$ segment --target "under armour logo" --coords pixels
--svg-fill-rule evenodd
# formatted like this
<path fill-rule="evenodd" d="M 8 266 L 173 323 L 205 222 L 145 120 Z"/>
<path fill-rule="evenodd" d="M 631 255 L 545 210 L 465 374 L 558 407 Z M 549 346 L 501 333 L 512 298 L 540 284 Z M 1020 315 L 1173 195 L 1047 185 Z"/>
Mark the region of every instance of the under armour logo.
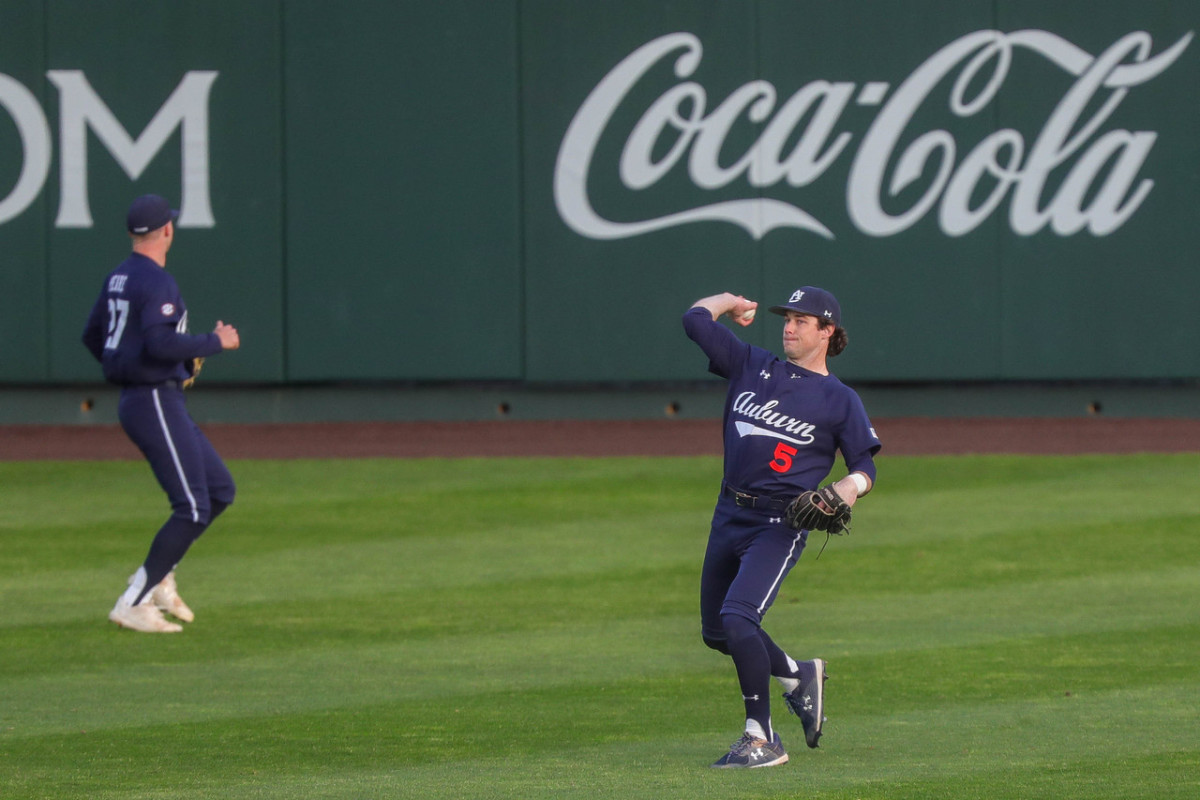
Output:
<path fill-rule="evenodd" d="M 761 371 L 760 372 L 760 377 L 766 380 L 769 380 L 771 376 L 769 372 L 765 370 Z"/>
<path fill-rule="evenodd" d="M 743 701 L 758 701 L 761 697 L 758 695 L 750 696 L 748 697 L 743 695 Z"/>
<path fill-rule="evenodd" d="M 824 311 L 824 316 L 827 318 L 832 318 L 832 313 L 829 309 Z"/>
<path fill-rule="evenodd" d="M 770 524 L 771 523 L 780 523 L 782 522 L 782 518 L 778 517 L 774 517 L 769 519 Z"/>

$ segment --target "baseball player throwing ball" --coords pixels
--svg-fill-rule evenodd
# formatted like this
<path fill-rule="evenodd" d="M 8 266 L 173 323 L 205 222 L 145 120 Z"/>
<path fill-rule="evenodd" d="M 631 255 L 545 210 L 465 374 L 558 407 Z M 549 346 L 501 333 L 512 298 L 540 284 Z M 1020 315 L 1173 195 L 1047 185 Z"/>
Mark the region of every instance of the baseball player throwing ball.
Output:
<path fill-rule="evenodd" d="M 852 505 L 872 488 L 876 474 L 873 458 L 881 446 L 858 395 L 829 372 L 826 358 L 838 355 L 847 343 L 839 305 L 831 292 L 805 285 L 771 311 L 784 317 L 782 360 L 769 351 L 746 344 L 717 319 L 726 315 L 742 326 L 752 323 L 758 304 L 728 292 L 699 300 L 682 317 L 686 333 L 708 355 L 710 371 L 729 381 L 724 414 L 724 477 L 712 522 L 701 578 L 701 623 L 704 643 L 733 659 L 745 707 L 745 732 L 712 767 L 764 767 L 785 763 L 789 757 L 771 721 L 769 693 L 771 675 L 781 683 L 787 708 L 800 717 L 808 746 L 817 748 L 824 720 L 825 662 L 819 658 L 797 662 L 776 644 L 760 626 L 783 581 L 802 553 L 810 529 L 838 533 L 846 531 Z M 850 474 L 820 489 L 840 451 Z"/>
<path fill-rule="evenodd" d="M 136 571 L 108 617 L 119 626 L 142 632 L 180 632 L 183 627 L 165 618 L 163 612 L 190 623 L 195 615 L 177 594 L 174 570 L 191 545 L 235 498 L 235 484 L 225 464 L 187 412 L 182 388 L 194 375 L 196 360 L 240 347 L 237 329 L 218 321 L 213 332 L 200 335 L 187 334 L 187 311 L 174 277 L 165 270 L 166 256 L 174 240 L 176 211 L 161 197 L 149 195 L 136 199 L 128 211 L 127 226 L 132 242 L 132 254 L 104 279 L 100 294 L 90 313 L 82 337 L 84 345 L 102 365 L 105 379 L 121 387 L 118 415 L 124 431 L 145 456 L 171 504 L 172 513 L 155 537 L 143 565 Z"/>

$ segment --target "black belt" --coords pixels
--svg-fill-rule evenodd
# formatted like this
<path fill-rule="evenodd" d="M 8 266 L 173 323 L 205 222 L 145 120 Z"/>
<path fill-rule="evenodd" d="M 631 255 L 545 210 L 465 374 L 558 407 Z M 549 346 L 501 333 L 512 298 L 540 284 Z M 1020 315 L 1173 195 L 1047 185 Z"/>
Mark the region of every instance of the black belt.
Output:
<path fill-rule="evenodd" d="M 789 504 L 791 499 L 758 495 L 754 495 L 723 484 L 722 490 L 724 494 L 733 498 L 735 504 L 740 507 L 767 510 L 783 511 Z"/>
<path fill-rule="evenodd" d="M 182 390 L 182 382 L 179 380 L 168 380 L 162 382 L 151 384 L 126 384 L 124 388 L 139 389 L 165 389 Z"/>

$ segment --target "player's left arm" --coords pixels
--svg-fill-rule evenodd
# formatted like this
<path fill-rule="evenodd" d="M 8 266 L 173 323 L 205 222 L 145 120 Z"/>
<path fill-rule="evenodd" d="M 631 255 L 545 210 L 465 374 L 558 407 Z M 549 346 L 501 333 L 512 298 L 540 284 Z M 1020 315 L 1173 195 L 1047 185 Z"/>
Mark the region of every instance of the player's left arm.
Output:
<path fill-rule="evenodd" d="M 182 362 L 192 358 L 213 356 L 225 349 L 218 332 L 196 335 L 181 333 L 176 330 L 175 321 L 160 323 L 147 327 L 144 331 L 146 353 L 159 360 Z"/>
<path fill-rule="evenodd" d="M 832 487 L 848 506 L 853 507 L 859 498 L 870 492 L 874 484 L 873 478 L 864 471 L 854 470 L 845 477 L 833 483 Z"/>
<path fill-rule="evenodd" d="M 843 457 L 848 474 L 833 484 L 834 491 L 851 507 L 858 499 L 871 491 L 876 481 L 876 467 L 873 459 L 882 446 L 858 395 L 850 391 L 846 396 L 845 418 L 837 436 L 837 445 Z"/>
<path fill-rule="evenodd" d="M 81 338 L 84 345 L 97 361 L 102 361 L 103 353 L 103 347 L 107 331 L 107 319 L 106 310 L 108 301 L 105 294 L 102 292 L 90 311 Z"/>

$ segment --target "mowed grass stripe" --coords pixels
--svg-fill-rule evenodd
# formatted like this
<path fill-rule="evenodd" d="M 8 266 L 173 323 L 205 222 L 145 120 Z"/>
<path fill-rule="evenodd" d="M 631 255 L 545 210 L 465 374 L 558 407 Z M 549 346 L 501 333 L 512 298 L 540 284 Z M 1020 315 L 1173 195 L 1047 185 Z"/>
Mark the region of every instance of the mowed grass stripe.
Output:
<path fill-rule="evenodd" d="M 70 753 L 80 773 L 72 781 L 100 790 L 123 771 L 141 766 L 131 784 L 149 789 L 161 782 L 164 771 L 192 786 L 222 776 L 213 786 L 262 783 L 263 775 L 306 775 L 318 784 L 333 775 L 339 783 L 373 773 L 384 788 L 422 789 L 436 796 L 522 796 L 513 782 L 541 775 L 540 796 L 558 796 L 557 790 L 596 788 L 603 779 L 620 776 L 614 788 L 640 796 L 668 777 L 715 789 L 727 779 L 696 777 L 709 761 L 724 726 L 708 711 L 695 718 L 680 709 L 680 698 L 687 690 L 675 679 L 559 689 L 494 693 L 486 704 L 382 703 L 367 710 L 283 715 L 43 737 L 23 752 L 14 788 L 53 782 L 61 754 Z M 819 752 L 805 750 L 794 719 L 776 723 L 794 745 L 792 766 L 753 779 L 759 788 L 788 788 L 801 779 L 806 791 L 834 792 L 878 788 L 887 796 L 892 785 L 986 787 L 993 783 L 1027 787 L 1047 770 L 1079 774 L 1096 766 L 1173 755 L 1171 762 L 1196 763 L 1195 725 L 1187 705 L 1200 687 L 1195 680 L 1171 686 L 1145 686 L 1059 697 L 1027 697 L 983 704 L 951 703 L 935 710 L 908 711 L 885 708 L 873 713 L 845 713 L 835 718 Z M 177 736 L 198 743 L 185 760 L 167 761 L 157 743 Z M 648 716 L 664 725 L 691 724 L 665 740 L 654 727 L 640 724 Z M 471 792 L 480 771 L 495 778 L 482 795 Z M 697 678 L 695 684 L 711 691 L 718 688 L 714 681 Z M 1179 767 L 1178 776 L 1194 787 L 1196 778 Z M 569 702 L 572 714 L 553 713 Z M 569 766 L 566 787 L 558 769 Z M 1114 791 L 1087 796 L 1122 796 Z M 616 738 L 613 729 L 631 730 Z"/>
<path fill-rule="evenodd" d="M 797 602 L 799 617 L 790 617 L 775 608 L 771 627 L 786 639 L 800 634 L 823 644 L 828 653 L 852 653 L 924 646 L 931 642 L 944 641 L 966 644 L 1034 635 L 1059 635 L 1073 631 L 1137 630 L 1142 627 L 1196 620 L 1194 595 L 1200 583 L 1200 567 L 1181 567 L 1119 576 L 1114 575 L 984 586 L 977 590 L 958 589 L 925 593 L 901 593 L 863 598 L 847 597 L 843 600 L 827 597 L 819 603 Z"/>
<path fill-rule="evenodd" d="M 550 495 L 536 487 L 555 471 L 544 461 L 530 461 L 504 472 L 525 475 L 534 486 L 507 493 L 482 492 L 450 502 L 420 486 L 405 469 L 391 488 L 372 487 L 350 502 L 341 488 L 331 501 L 323 484 L 305 484 L 300 497 L 291 497 L 293 483 L 268 461 L 236 465 L 248 488 L 227 518 L 196 546 L 216 569 L 292 570 L 298 591 L 339 592 L 341 582 L 311 580 L 316 564 L 335 562 L 343 569 L 398 583 L 451 584 L 448 574 L 473 583 L 506 565 L 525 574 L 544 566 L 548 571 L 670 556 L 687 560 L 702 545 L 712 487 L 695 477 L 667 482 L 660 477 L 632 497 L 622 494 L 628 479 L 617 481 L 574 466 L 583 491 L 572 491 L 569 482 Z M 1186 469 L 1177 455 L 1137 461 L 1139 486 L 1155 485 L 1172 503 L 1149 503 L 1123 480 L 1119 492 L 1101 479 L 1129 469 L 1082 457 L 1079 465 L 1057 458 L 1059 472 L 1035 494 L 1007 483 L 986 491 L 942 485 L 914 495 L 902 475 L 927 469 L 925 462 L 896 459 L 892 467 L 904 488 L 874 496 L 859 509 L 858 534 L 835 540 L 829 556 L 812 574 L 812 580 L 858 575 L 861 591 L 943 585 L 956 579 L 971 583 L 1036 569 L 1040 576 L 1125 569 L 1137 558 L 1186 557 L 1194 545 L 1186 533 L 1200 512 L 1200 493 L 1194 492 L 1195 464 Z M 128 490 L 110 496 L 111 484 L 69 493 L 72 521 L 62 521 L 63 504 L 46 495 L 66 468 L 42 468 L 39 482 L 0 463 L 6 487 L 4 525 L 27 535 L 8 537 L 0 556 L 5 591 L 52 591 L 69 584 L 85 590 L 95 584 L 99 566 L 79 576 L 36 569 L 46 538 L 88 557 L 84 564 L 113 563 L 112 569 L 125 569 L 161 520 L 161 499 L 138 464 L 104 465 L 127 473 Z M 710 472 L 710 459 L 668 459 L 664 472 L 694 475 Z M 342 479 L 399 462 L 343 462 L 324 468 Z M 542 557 L 558 551 L 559 560 L 504 558 L 536 548 Z M 1141 523 L 1136 531 L 1126 520 L 1131 503 L 1138 503 Z M 832 557 L 865 549 L 876 553 L 874 559 Z M 483 482 L 494 480 L 477 465 L 467 471 Z M 617 459 L 614 471 L 646 465 Z M 897 556 L 916 555 L 897 570 Z M 418 565 L 437 562 L 438 571 L 417 569 Z M 260 553 L 271 557 L 266 563 L 247 560 Z M 993 498 L 1005 504 L 1000 510 L 987 508 Z M 482 565 L 478 548 L 486 545 L 488 558 Z M 283 484 L 269 485 L 261 469 Z M 1061 473 L 1075 476 L 1064 486 Z M 120 524 L 104 521 L 119 513 Z M 285 501 L 291 513 L 277 512 Z"/>
<path fill-rule="evenodd" d="M 641 514 L 638 527 L 623 521 L 570 520 L 495 527 L 486 538 L 405 535 L 297 546 L 289 551 L 232 555 L 221 552 L 232 545 L 226 539 L 290 535 L 267 528 L 250 526 L 236 512 L 207 538 L 200 541 L 183 574 L 189 594 L 209 603 L 222 601 L 221 582 L 227 579 L 243 583 L 237 602 L 274 600 L 273 586 L 283 581 L 291 585 L 289 596 L 332 599 L 356 597 L 364 586 L 384 585 L 387 590 L 444 591 L 510 580 L 581 576 L 633 569 L 694 569 L 708 515 L 691 512 Z M 856 595 L 965 587 L 1063 577 L 1122 574 L 1166 563 L 1187 563 L 1197 550 L 1192 528 L 1196 515 L 1175 514 L 1134 535 L 1127 523 L 1111 520 L 1018 530 L 963 540 L 911 543 L 907 534 L 866 535 L 873 541 L 852 550 L 849 537 L 834 539 L 819 562 L 815 557 L 824 537 L 817 536 L 799 566 L 809 593 L 838 589 L 853 580 Z M 13 608 L 0 625 L 46 621 L 47 603 L 31 611 L 47 593 L 57 594 L 52 606 L 65 619 L 94 613 L 94 605 L 112 594 L 111 573 L 123 566 L 78 565 L 48 574 L 9 560 L 12 576 L 2 581 Z M 126 531 L 112 535 L 99 558 L 106 562 L 118 561 L 111 538 L 122 538 L 124 567 L 147 533 Z M 55 530 L 27 532 L 28 539 L 59 541 Z M 357 579 L 353 581 L 328 580 L 329 565 Z"/>
<path fill-rule="evenodd" d="M 437 535 L 380 537 L 364 541 L 343 542 L 336 531 L 326 534 L 332 541 L 319 545 L 298 545 L 289 551 L 227 555 L 225 538 L 287 537 L 289 532 L 245 525 L 231 510 L 227 528 L 214 529 L 199 540 L 179 572 L 180 590 L 192 604 L 205 607 L 299 600 L 351 602 L 406 593 L 443 604 L 459 593 L 492 586 L 500 589 L 576 580 L 623 580 L 626 573 L 643 574 L 656 570 L 695 573 L 696 560 L 703 557 L 703 539 L 697 543 L 696 530 L 705 531 L 708 517 L 691 513 L 644 515 L 645 528 L 635 528 L 627 522 L 552 522 L 497 526 L 486 535 L 447 537 Z M 97 606 L 112 602 L 123 575 L 147 544 L 144 530 L 139 537 L 126 536 L 125 558 L 106 569 L 76 566 L 52 573 L 26 572 L 3 581 L 3 592 L 11 601 L 12 613 L 6 614 L 0 626 L 45 622 L 49 613 L 61 620 L 94 618 Z M 670 591 L 657 591 L 655 597 L 670 596 Z"/>
<path fill-rule="evenodd" d="M 206 618 L 244 627 L 273 622 L 276 635 L 230 639 L 217 651 L 236 657 L 243 645 L 251 650 L 296 647 L 293 630 L 313 637 L 312 644 L 461 634 L 479 628 L 490 631 L 572 626 L 601 616 L 609 621 L 661 614 L 694 615 L 697 553 L 684 547 L 662 549 L 663 537 L 653 537 L 643 558 L 631 547 L 620 556 L 570 557 L 570 541 L 553 528 L 543 551 L 532 537 L 514 546 L 510 540 L 469 556 L 441 550 L 417 560 L 405 541 L 370 545 L 357 559 L 332 558 L 329 552 L 304 549 L 308 557 L 288 559 L 286 567 L 265 556 L 242 559 L 239 566 L 224 558 L 199 559 L 189 573 L 196 589 L 187 593 L 202 615 L 186 642 L 204 635 Z M 1181 532 L 1172 539 L 1177 548 L 1144 549 L 1166 559 L 1157 571 L 1115 570 L 1063 580 L 1021 580 L 1048 571 L 1039 567 L 1014 566 L 973 589 L 937 588 L 932 576 L 910 592 L 876 593 L 873 580 L 856 592 L 834 584 L 825 572 L 829 561 L 865 561 L 855 554 L 829 553 L 822 562 L 805 557 L 782 592 L 769 624 L 788 641 L 799 637 L 822 644 L 827 655 L 897 645 L 898 635 L 917 644 L 951 634 L 980 640 L 1075 629 L 1125 627 L 1188 617 L 1200 566 L 1187 566 L 1186 548 L 1196 537 Z M 50 574 L 21 575 L 4 581 L 5 613 L 0 638 L 0 674 L 21 672 L 18 643 L 23 635 L 39 636 L 41 647 L 62 647 L 64 657 L 51 660 L 49 667 L 76 669 L 98 644 L 108 642 L 112 631 L 94 623 L 111 601 L 112 589 L 99 569 L 66 569 Z M 558 565 L 552 569 L 544 563 L 525 577 L 513 578 L 532 551 Z M 1088 559 L 1103 547 L 1094 535 L 1083 539 Z M 1083 568 L 1073 564 L 1054 571 L 1078 575 Z M 350 552 L 341 544 L 329 546 L 340 555 Z M 329 578 L 330 563 L 338 565 L 338 577 Z M 957 573 L 942 583 L 959 586 Z M 873 564 L 865 564 L 861 575 L 869 575 Z M 923 558 L 915 551 L 909 563 Z"/>
<path fill-rule="evenodd" d="M 204 603 L 206 621 L 190 626 L 189 635 L 160 645 L 183 660 L 211 655 L 225 660 L 249 653 L 289 652 L 329 646 L 368 646 L 395 641 L 411 642 L 486 632 L 568 634 L 590 630 L 598 619 L 606 630 L 649 619 L 664 627 L 696 630 L 694 570 L 675 566 L 669 571 L 644 569 L 488 583 L 451 592 L 393 591 L 373 586 L 357 597 L 301 598 L 237 603 L 235 596 Z M 1193 621 L 1195 589 L 1200 582 L 1200 567 L 1164 567 L 1162 571 L 983 586 L 975 590 L 957 589 L 925 593 L 810 598 L 798 578 L 770 615 L 771 628 L 782 640 L 819 646 L 824 656 L 921 647 L 938 640 L 960 645 L 1030 635 L 1057 635 L 1065 632 L 1128 629 Z M 32 622 L 0 628 L 0 645 L 7 654 L 0 662 L 0 675 L 51 674 L 58 669 L 76 672 L 89 662 L 102 663 L 127 646 L 159 648 L 160 644 L 127 643 L 88 614 L 50 627 Z M 37 639 L 41 655 L 23 659 L 19 645 L 26 637 Z M 210 634 L 237 628 L 241 636 L 225 637 L 215 649 Z M 31 616 L 39 608 L 32 604 L 13 616 Z M 347 615 L 347 603 L 359 612 Z"/>
<path fill-rule="evenodd" d="M 625 518 L 630 511 L 705 510 L 702 505 L 715 499 L 720 477 L 720 460 L 708 457 L 683 458 L 539 459 L 482 459 L 230 461 L 240 492 L 235 507 L 247 523 L 292 532 L 288 537 L 241 542 L 245 550 L 289 549 L 309 538 L 326 543 L 332 530 L 348 540 L 437 532 L 452 538 L 524 520 L 547 522 L 583 514 L 597 520 Z M 146 465 L 139 462 L 0 462 L 0 485 L 5 487 L 5 506 L 0 509 L 0 525 L 85 528 L 111 520 L 127 520 L 131 515 L 161 522 L 163 499 Z M 63 493 L 64 485 L 78 490 Z"/>
<path fill-rule="evenodd" d="M 5 714 L 11 736 L 145 724 L 149 713 L 178 722 L 269 713 L 290 713 L 424 697 L 453 698 L 568 684 L 611 683 L 615 680 L 725 669 L 724 660 L 696 645 L 693 618 L 678 616 L 595 622 L 551 629 L 481 633 L 427 639 L 386 638 L 369 645 L 324 639 L 288 649 L 269 647 L 258 655 L 236 658 L 222 651 L 217 636 L 195 636 L 194 654 L 185 658 L 184 641 L 142 638 L 133 643 L 110 642 L 99 665 L 87 671 L 75 663 L 58 675 L 49 671 L 5 680 L 8 691 Z M 944 702 L 953 697 L 982 699 L 1125 686 L 1134 673 L 1164 683 L 1193 677 L 1190 649 L 1200 638 L 1200 625 L 1184 610 L 1177 615 L 1190 623 L 1145 622 L 1137 627 L 1069 635 L 995 636 L 985 644 L 965 641 L 952 630 L 923 642 L 896 639 L 890 649 L 875 643 L 850 654 L 817 650 L 829 659 L 842 704 L 879 702 L 873 692 L 881 683 L 894 685 L 887 695 L 894 708 Z M 279 637 L 279 625 L 257 622 L 263 615 L 221 619 L 221 627 L 241 626 L 244 636 L 265 641 Z M 141 702 L 163 685 L 188 688 L 153 707 Z M 142 665 L 131 676 L 122 654 Z M 1136 632 L 1137 650 L 1130 651 L 1131 631 Z M 963 670 L 973 677 L 964 685 Z"/>
<path fill-rule="evenodd" d="M 599 797 L 617 797 L 629 800 L 660 800 L 664 797 L 698 799 L 799 800 L 816 796 L 837 800 L 962 800 L 967 797 L 994 800 L 1060 800 L 1065 797 L 1093 800 L 1192 800 L 1200 788 L 1196 778 L 1200 760 L 1194 753 L 1163 753 L 1082 759 L 1066 763 L 1050 763 L 1009 771 L 936 776 L 925 772 L 918 779 L 868 778 L 853 781 L 812 779 L 813 754 L 803 754 L 781 770 L 742 772 L 684 769 L 674 766 L 695 756 L 696 743 L 671 737 L 655 747 L 653 759 L 642 745 L 565 751 L 518 762 L 480 758 L 456 764 L 432 764 L 426 766 L 322 771 L 314 774 L 284 775 L 255 771 L 225 780 L 211 778 L 188 785 L 193 792 L 210 794 L 220 787 L 229 787 L 230 796 L 269 799 L 317 798 L 359 800 L 366 798 L 425 798 L 453 796 L 465 800 L 538 797 L 589 800 Z M 153 785 L 133 793 L 115 792 L 97 786 L 93 799 L 137 797 L 141 800 L 172 800 L 180 795 Z"/>
<path fill-rule="evenodd" d="M 667 459 L 567 459 L 236 462 L 232 465 L 242 491 L 235 508 L 243 525 L 280 531 L 280 536 L 227 542 L 228 552 L 289 550 L 310 540 L 328 543 L 331 531 L 348 541 L 439 532 L 450 539 L 521 522 L 542 523 L 564 518 L 625 519 L 631 512 L 686 511 L 707 515 L 721 474 L 718 458 L 671 458 Z M 1200 512 L 1200 493 L 1193 492 L 1197 463 L 1191 453 L 1134 456 L 890 458 L 880 478 L 882 488 L 859 508 L 860 530 L 903 535 L 908 542 L 949 537 L 955 539 L 1061 524 L 1125 519 L 1131 502 L 1139 502 L 1140 521 Z M 64 464 L 57 462 L 0 463 L 0 484 L 5 487 L 0 526 L 43 526 L 84 545 L 100 527 L 132 532 L 161 522 L 161 497 L 143 463 Z M 1143 502 L 1150 487 L 1181 490 L 1168 505 Z M 851 536 L 841 546 L 853 548 L 887 542 L 887 537 Z M 11 546 L 0 557 L 11 558 Z"/>

